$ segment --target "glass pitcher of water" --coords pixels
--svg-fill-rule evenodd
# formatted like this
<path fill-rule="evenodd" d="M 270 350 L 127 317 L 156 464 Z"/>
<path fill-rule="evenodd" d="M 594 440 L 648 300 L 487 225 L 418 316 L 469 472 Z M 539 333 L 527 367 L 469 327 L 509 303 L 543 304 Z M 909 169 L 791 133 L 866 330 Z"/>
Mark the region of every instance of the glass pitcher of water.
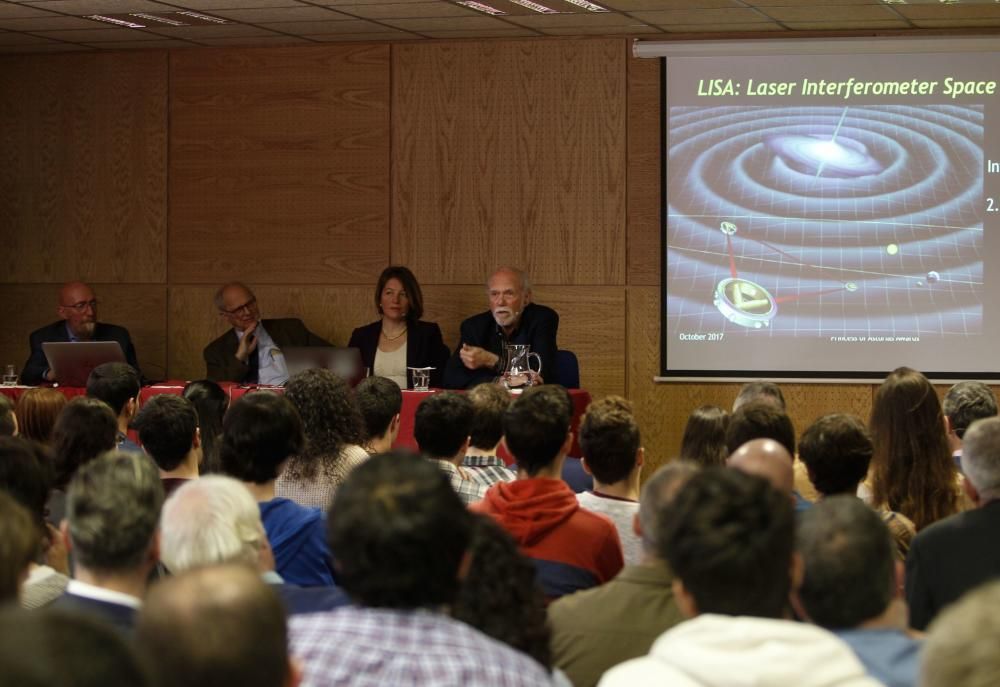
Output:
<path fill-rule="evenodd" d="M 508 389 L 518 389 L 534 385 L 538 376 L 542 373 L 542 362 L 539 354 L 530 352 L 530 346 L 525 344 L 510 344 L 506 346 L 507 356 L 507 365 L 499 381 Z M 537 370 L 531 367 L 531 359 L 537 360 Z"/>

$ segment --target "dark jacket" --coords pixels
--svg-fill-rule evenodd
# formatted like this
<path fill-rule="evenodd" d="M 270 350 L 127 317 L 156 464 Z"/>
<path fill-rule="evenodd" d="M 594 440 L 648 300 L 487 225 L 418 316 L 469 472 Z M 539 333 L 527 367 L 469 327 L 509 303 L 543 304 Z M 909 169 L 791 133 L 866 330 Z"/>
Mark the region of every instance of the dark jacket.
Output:
<path fill-rule="evenodd" d="M 239 344 L 239 340 L 234 329 L 230 329 L 205 347 L 203 354 L 207 369 L 207 377 L 214 381 L 229 381 L 245 383 L 256 383 L 259 365 L 255 364 L 258 350 L 253 351 L 247 365 L 234 358 Z M 301 320 L 296 318 L 260 320 L 262 325 L 278 347 L 332 346 L 327 341 L 309 331 Z"/>
<path fill-rule="evenodd" d="M 451 352 L 444 343 L 440 329 L 436 323 L 421 321 L 408 323 L 406 346 L 406 367 L 435 367 L 430 376 L 430 387 L 440 387 L 443 379 L 444 370 Z M 353 330 L 348 346 L 360 349 L 363 363 L 368 368 L 373 371 L 376 352 L 381 332 L 381 320 Z M 412 388 L 412 374 L 407 370 L 407 388 Z"/>
<path fill-rule="evenodd" d="M 60 320 L 32 332 L 30 336 L 30 355 L 21 373 L 21 383 L 25 385 L 37 385 L 44 382 L 43 374 L 50 368 L 41 345 L 47 342 L 66 342 L 70 341 L 65 320 Z M 120 344 L 127 363 L 141 373 L 137 361 L 136 352 L 127 329 L 116 325 L 99 322 L 95 324 L 93 341 L 114 341 Z"/>

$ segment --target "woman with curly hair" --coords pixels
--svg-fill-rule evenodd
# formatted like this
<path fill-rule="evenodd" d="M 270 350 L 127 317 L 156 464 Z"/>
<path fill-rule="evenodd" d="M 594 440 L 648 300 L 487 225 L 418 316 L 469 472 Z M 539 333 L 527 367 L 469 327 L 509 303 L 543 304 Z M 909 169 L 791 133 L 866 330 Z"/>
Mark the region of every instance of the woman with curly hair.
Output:
<path fill-rule="evenodd" d="M 907 367 L 900 367 L 890 373 L 875 394 L 869 425 L 874 447 L 870 475 L 873 506 L 901 513 L 912 521 L 918 531 L 938 520 L 961 511 L 961 479 L 948 445 L 942 407 L 933 387 L 922 373 Z"/>
<path fill-rule="evenodd" d="M 310 369 L 291 377 L 285 388 L 285 395 L 299 413 L 304 426 L 306 445 L 301 453 L 290 458 L 276 484 L 276 496 L 290 499 L 302 505 L 322 508 L 324 512 L 328 511 L 333 494 L 349 473 L 368 458 L 367 452 L 359 445 L 363 440 L 363 420 L 347 382 L 326 369 Z"/>

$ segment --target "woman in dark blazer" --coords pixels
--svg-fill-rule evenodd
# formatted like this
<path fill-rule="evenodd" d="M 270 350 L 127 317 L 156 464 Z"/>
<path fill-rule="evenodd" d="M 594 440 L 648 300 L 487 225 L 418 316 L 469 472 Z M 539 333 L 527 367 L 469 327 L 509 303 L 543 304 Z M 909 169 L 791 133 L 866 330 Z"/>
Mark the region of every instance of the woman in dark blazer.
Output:
<path fill-rule="evenodd" d="M 380 319 L 353 331 L 348 346 L 360 349 L 364 365 L 370 369 L 373 375 L 384 376 L 394 380 L 403 388 L 412 388 L 412 376 L 406 368 L 413 367 L 431 367 L 430 386 L 440 388 L 445 364 L 450 356 L 450 350 L 445 346 L 439 326 L 435 323 L 421 321 L 423 302 L 420 286 L 412 272 L 404 266 L 389 266 L 382 272 L 376 287 L 374 300 Z"/>

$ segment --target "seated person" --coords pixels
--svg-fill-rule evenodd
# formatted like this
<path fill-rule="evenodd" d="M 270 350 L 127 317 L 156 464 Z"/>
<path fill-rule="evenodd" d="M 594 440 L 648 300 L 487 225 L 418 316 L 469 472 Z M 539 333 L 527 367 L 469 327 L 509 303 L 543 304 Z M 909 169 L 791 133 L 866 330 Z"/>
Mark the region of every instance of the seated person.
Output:
<path fill-rule="evenodd" d="M 375 291 L 375 306 L 381 319 L 353 331 L 348 346 L 357 348 L 361 351 L 363 363 L 376 376 L 389 378 L 401 388 L 412 388 L 408 367 L 432 367 L 430 374 L 430 387 L 440 387 L 444 371 L 450 352 L 444 343 L 439 326 L 435 323 L 422 321 L 423 301 L 419 284 L 410 270 L 402 266 L 389 266 L 381 273 Z"/>
<path fill-rule="evenodd" d="M 52 441 L 53 430 L 58 416 L 67 402 L 66 396 L 57 389 L 44 387 L 26 390 L 17 401 L 15 411 L 19 435 L 38 442 L 48 446 Z"/>
<path fill-rule="evenodd" d="M 97 322 L 97 299 L 92 289 L 82 282 L 69 282 L 60 289 L 57 311 L 61 320 L 34 331 L 30 336 L 30 355 L 20 375 L 21 384 L 36 385 L 46 381 L 59 382 L 53 376 L 42 348 L 42 344 L 48 342 L 93 341 L 114 341 L 120 344 L 127 363 L 139 371 L 135 350 L 128 331 L 121 326 Z"/>
<path fill-rule="evenodd" d="M 422 455 L 433 461 L 444 474 L 464 504 L 469 505 L 482 499 L 488 488 L 487 484 L 474 478 L 471 471 L 462 466 L 469 444 L 469 430 L 473 416 L 473 405 L 466 395 L 453 392 L 434 393 L 424 399 L 416 410 L 414 421 L 414 437 Z"/>
<path fill-rule="evenodd" d="M 360 382 L 354 390 L 354 397 L 363 420 L 364 428 L 362 446 L 371 455 L 390 451 L 398 435 L 401 421 L 402 395 L 400 388 L 388 379 L 381 377 L 368 377 Z"/>
<path fill-rule="evenodd" d="M 102 401 L 107 404 L 116 415 L 118 428 L 116 436 L 116 449 L 142 453 L 142 449 L 127 436 L 130 424 L 138 409 L 138 400 L 141 387 L 141 382 L 138 372 L 127 364 L 118 362 L 108 362 L 97 366 L 91 372 L 87 381 L 87 396 Z"/>
<path fill-rule="evenodd" d="M 15 410 L 14 402 L 5 396 L 0 396 L 0 437 L 6 436 L 8 437 L 17 436 L 19 433 L 18 419 Z"/>
<path fill-rule="evenodd" d="M 282 385 L 288 380 L 288 371 L 280 349 L 286 347 L 331 346 L 330 343 L 308 330 L 299 318 L 261 319 L 256 297 L 246 285 L 234 281 L 222 286 L 215 294 L 214 303 L 220 315 L 233 327 L 204 348 L 203 355 L 207 368 L 207 377 L 214 381 L 229 381 L 252 384 Z"/>
<path fill-rule="evenodd" d="M 165 492 L 168 496 L 187 481 L 198 478 L 202 455 L 197 413 L 192 403 L 183 397 L 169 394 L 159 394 L 150 399 L 139 412 L 134 421 L 144 451 L 151 457 L 158 467 Z"/>
<path fill-rule="evenodd" d="M 511 394 L 504 388 L 495 384 L 481 384 L 466 394 L 472 405 L 473 415 L 469 431 L 469 446 L 462 464 L 473 478 L 484 483 L 488 487 L 498 482 L 510 482 L 516 478 L 516 472 L 508 468 L 502 458 L 497 453 L 503 438 L 503 418 L 512 400 Z"/>
<path fill-rule="evenodd" d="M 490 310 L 464 320 L 461 325 L 461 341 L 446 366 L 443 384 L 445 388 L 460 389 L 469 388 L 484 382 L 496 381 L 503 373 L 507 364 L 507 344 L 526 344 L 541 357 L 543 376 L 554 371 L 557 346 L 558 314 L 550 308 L 533 303 L 530 282 L 521 270 L 505 267 L 497 270 L 488 280 L 487 288 Z"/>

